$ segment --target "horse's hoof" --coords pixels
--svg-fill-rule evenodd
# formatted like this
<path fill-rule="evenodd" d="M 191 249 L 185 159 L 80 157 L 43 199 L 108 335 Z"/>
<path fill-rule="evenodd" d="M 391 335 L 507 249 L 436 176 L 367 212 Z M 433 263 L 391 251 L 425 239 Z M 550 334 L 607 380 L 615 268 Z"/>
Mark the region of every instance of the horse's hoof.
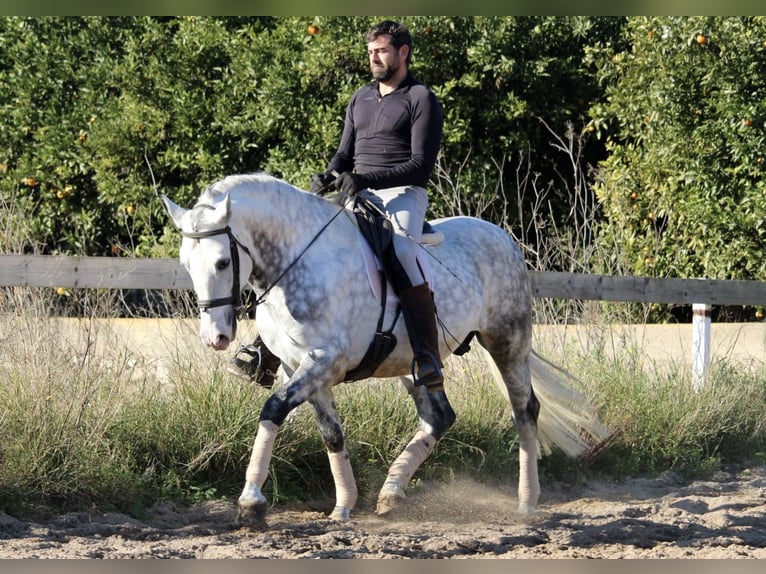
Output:
<path fill-rule="evenodd" d="M 536 505 L 529 503 L 519 503 L 518 508 L 518 512 L 523 516 L 531 516 L 535 513 L 536 509 Z"/>
<path fill-rule="evenodd" d="M 404 491 L 396 481 L 388 481 L 384 483 L 379 494 L 377 502 L 376 513 L 381 516 L 386 515 L 398 507 L 405 500 L 406 496 Z"/>
<path fill-rule="evenodd" d="M 350 519 L 350 509 L 338 506 L 336 506 L 328 517 L 332 520 L 340 522 L 348 522 Z"/>
<path fill-rule="evenodd" d="M 266 526 L 267 503 L 263 502 L 249 503 L 244 504 L 240 502 L 238 508 L 238 512 L 236 522 L 238 526 L 243 527 L 257 528 L 259 529 Z"/>
<path fill-rule="evenodd" d="M 376 512 L 380 517 L 388 514 L 400 506 L 406 498 L 403 492 L 401 490 L 398 492 L 382 492 L 379 496 L 377 502 Z"/>

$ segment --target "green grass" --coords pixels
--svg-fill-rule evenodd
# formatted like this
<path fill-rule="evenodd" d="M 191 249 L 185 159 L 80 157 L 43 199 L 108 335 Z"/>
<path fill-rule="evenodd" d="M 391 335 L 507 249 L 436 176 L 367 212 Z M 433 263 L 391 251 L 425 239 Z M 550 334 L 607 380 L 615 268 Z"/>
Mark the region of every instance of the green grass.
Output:
<path fill-rule="evenodd" d="M 85 341 L 86 357 L 76 354 L 34 304 L 23 305 L 6 291 L 0 329 L 0 511 L 20 515 L 93 507 L 117 510 L 140 516 L 154 501 L 171 499 L 182 502 L 239 495 L 261 407 L 268 392 L 229 377 L 218 363 L 207 364 L 179 355 L 163 381 L 114 344 L 108 361 L 97 354 L 95 341 Z M 687 376 L 679 370 L 662 374 L 646 372 L 632 352 L 616 359 L 591 348 L 588 354 L 568 352 L 565 366 L 581 379 L 606 425 L 619 433 L 598 457 L 586 464 L 570 460 L 557 451 L 541 460 L 541 480 L 576 482 L 589 475 L 614 478 L 672 470 L 691 476 L 704 475 L 729 463 L 766 462 L 766 431 L 762 409 L 766 401 L 766 373 L 740 370 L 736 365 L 718 365 L 711 373 L 709 385 L 694 393 Z M 517 475 L 517 439 L 511 424 L 510 409 L 493 384 L 478 352 L 461 359 L 451 359 L 447 366 L 447 391 L 459 419 L 418 473 L 415 479 L 447 481 L 464 474 L 488 484 L 515 486 Z M 379 380 L 338 386 L 336 397 L 360 491 L 360 505 L 373 506 L 388 467 L 411 438 L 417 425 L 414 406 L 397 380 Z M 333 485 L 326 455 L 308 407 L 302 407 L 281 427 L 264 493 L 272 503 L 333 498 Z M 102 336 L 93 328 L 93 339 Z"/>
<path fill-rule="evenodd" d="M 618 362 L 613 362 L 609 376 L 593 381 L 601 406 L 602 417 L 609 427 L 620 432 L 618 439 L 602 455 L 593 467 L 611 476 L 656 472 L 669 469 L 691 476 L 705 475 L 727 464 L 762 460 L 766 448 L 766 423 L 762 414 L 766 403 L 766 373 L 748 371 L 724 363 L 713 367 L 708 377 L 709 382 L 698 391 L 693 390 L 689 377 L 673 371 L 665 376 L 638 371 Z M 598 365 L 594 363 L 589 371 L 596 372 Z"/>

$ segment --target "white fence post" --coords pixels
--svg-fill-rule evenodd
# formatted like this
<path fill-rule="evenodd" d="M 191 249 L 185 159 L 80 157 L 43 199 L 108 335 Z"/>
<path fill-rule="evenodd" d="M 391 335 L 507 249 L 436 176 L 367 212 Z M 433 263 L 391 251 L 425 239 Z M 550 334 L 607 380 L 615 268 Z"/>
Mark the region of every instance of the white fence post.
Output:
<path fill-rule="evenodd" d="M 692 348 L 692 384 L 695 391 L 700 389 L 705 383 L 706 375 L 710 364 L 711 332 L 711 312 L 712 306 L 708 304 L 695 304 L 693 306 L 693 318 L 692 329 L 693 333 Z"/>

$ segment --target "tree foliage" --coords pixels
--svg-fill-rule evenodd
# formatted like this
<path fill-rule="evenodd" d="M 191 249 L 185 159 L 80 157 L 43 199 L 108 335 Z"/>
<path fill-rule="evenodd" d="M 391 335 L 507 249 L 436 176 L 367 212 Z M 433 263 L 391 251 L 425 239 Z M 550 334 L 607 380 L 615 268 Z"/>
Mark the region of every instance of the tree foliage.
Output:
<path fill-rule="evenodd" d="M 626 261 L 627 270 L 637 275 L 739 279 L 764 278 L 766 263 L 761 255 L 766 237 L 766 190 L 764 157 L 766 150 L 766 18 L 665 17 L 661 18 L 630 18 L 625 28 L 629 49 L 617 52 L 593 51 L 594 58 L 600 59 L 599 74 L 606 91 L 606 102 L 593 107 L 593 126 L 603 133 L 609 150 L 596 189 L 604 209 L 600 240 Z"/>
<path fill-rule="evenodd" d="M 455 186 L 454 201 L 432 193 L 432 216 L 472 212 L 472 205 L 483 204 L 482 216 L 515 231 L 543 204 L 552 229 L 559 231 L 582 224 L 574 219 L 574 204 L 599 199 L 593 227 L 574 230 L 602 247 L 589 265 L 596 271 L 684 277 L 761 278 L 766 268 L 760 253 L 764 240 L 764 122 L 766 118 L 766 19 L 758 17 L 403 17 L 415 39 L 413 73 L 437 92 L 445 112 L 444 141 L 432 187 Z M 178 241 L 156 196 L 159 191 L 188 206 L 206 185 L 227 174 L 263 170 L 307 188 L 310 174 L 324 169 L 339 141 L 346 104 L 352 92 L 370 78 L 362 35 L 378 17 L 0 17 L 0 194 L 25 218 L 32 235 L 29 251 L 97 255 L 173 255 Z M 578 157 L 567 157 L 555 138 L 572 133 L 583 146 Z M 531 198 L 518 175 L 525 170 L 541 183 L 540 195 Z M 582 162 L 580 174 L 595 173 L 586 186 L 572 186 L 571 161 Z"/>

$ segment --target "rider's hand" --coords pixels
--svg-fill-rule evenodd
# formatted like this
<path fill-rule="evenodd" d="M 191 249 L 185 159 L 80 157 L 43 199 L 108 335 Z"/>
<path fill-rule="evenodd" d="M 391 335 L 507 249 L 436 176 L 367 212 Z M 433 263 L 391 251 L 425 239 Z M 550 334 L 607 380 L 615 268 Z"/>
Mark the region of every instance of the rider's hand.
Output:
<path fill-rule="evenodd" d="M 335 188 L 342 192 L 352 196 L 359 191 L 367 188 L 366 178 L 364 176 L 350 172 L 343 172 L 335 179 L 334 184 Z"/>
<path fill-rule="evenodd" d="M 318 173 L 310 176 L 310 191 L 315 194 L 320 195 L 333 191 L 335 188 L 334 184 L 335 176 L 331 173 Z"/>

